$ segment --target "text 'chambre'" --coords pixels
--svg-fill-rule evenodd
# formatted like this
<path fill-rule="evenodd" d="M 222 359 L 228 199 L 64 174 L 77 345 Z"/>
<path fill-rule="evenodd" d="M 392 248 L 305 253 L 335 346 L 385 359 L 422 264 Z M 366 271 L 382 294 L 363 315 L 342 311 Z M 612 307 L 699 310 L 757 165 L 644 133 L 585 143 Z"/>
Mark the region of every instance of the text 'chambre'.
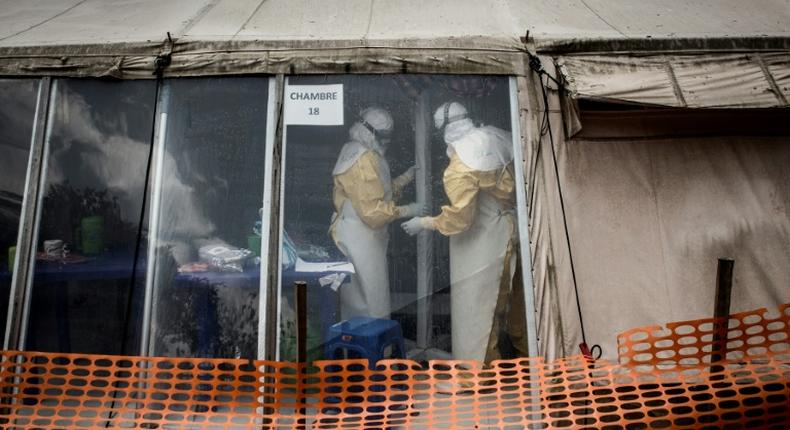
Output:
<path fill-rule="evenodd" d="M 329 92 L 294 92 L 290 93 L 291 100 L 338 100 L 338 95 L 336 91 L 331 91 Z"/>

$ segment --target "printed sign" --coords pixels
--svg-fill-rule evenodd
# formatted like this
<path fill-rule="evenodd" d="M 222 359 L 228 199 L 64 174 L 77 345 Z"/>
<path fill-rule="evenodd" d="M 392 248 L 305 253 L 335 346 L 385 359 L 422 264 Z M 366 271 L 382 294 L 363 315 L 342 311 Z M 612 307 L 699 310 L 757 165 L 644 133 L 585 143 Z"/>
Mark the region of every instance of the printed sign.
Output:
<path fill-rule="evenodd" d="M 332 85 L 288 85 L 285 89 L 284 113 L 286 125 L 344 125 L 343 100 L 343 84 L 334 84 Z"/>

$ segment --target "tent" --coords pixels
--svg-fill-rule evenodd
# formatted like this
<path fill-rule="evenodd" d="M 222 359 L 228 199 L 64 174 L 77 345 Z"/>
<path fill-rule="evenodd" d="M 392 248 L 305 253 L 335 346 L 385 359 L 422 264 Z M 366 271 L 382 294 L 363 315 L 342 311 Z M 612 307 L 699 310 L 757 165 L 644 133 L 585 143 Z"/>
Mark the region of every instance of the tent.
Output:
<path fill-rule="evenodd" d="M 604 357 L 616 357 L 615 334 L 633 326 L 709 316 L 712 311 L 715 258 L 729 256 L 736 260 L 733 312 L 789 301 L 790 198 L 788 106 L 790 95 L 790 11 L 785 0 L 751 2 L 662 0 L 639 5 L 622 0 L 380 2 L 373 0 L 336 1 L 285 0 L 119 1 L 83 0 L 32 2 L 5 0 L 0 5 L 0 78 L 68 77 L 131 80 L 239 75 L 274 75 L 280 87 L 284 76 L 354 74 L 505 75 L 515 77 L 524 185 L 521 232 L 523 266 L 533 269 L 525 282 L 531 353 L 552 358 L 576 353 L 579 342 L 602 345 Z M 277 180 L 269 177 L 263 200 L 277 208 Z M 11 302 L 14 316 L 24 295 L 20 286 Z M 19 346 L 10 323 L 5 347 Z M 274 319 L 276 299 L 260 303 Z M 29 220 L 20 237 L 30 238 L 34 223 Z M 267 168 L 277 167 L 277 160 L 268 158 Z"/>

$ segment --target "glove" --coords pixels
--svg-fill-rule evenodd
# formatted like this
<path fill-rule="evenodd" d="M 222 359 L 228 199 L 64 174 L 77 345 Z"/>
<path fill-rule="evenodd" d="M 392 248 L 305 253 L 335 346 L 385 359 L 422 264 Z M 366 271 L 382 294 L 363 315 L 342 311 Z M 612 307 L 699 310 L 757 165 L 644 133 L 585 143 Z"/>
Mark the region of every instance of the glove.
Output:
<path fill-rule="evenodd" d="M 433 230 L 433 225 L 431 217 L 415 217 L 401 224 L 401 226 L 405 232 L 411 236 L 413 236 L 425 230 Z"/>
<path fill-rule="evenodd" d="M 412 166 L 409 168 L 403 173 L 398 177 L 398 182 L 403 183 L 404 185 L 409 183 L 414 180 L 416 171 L 416 166 Z"/>
<path fill-rule="evenodd" d="M 394 190 L 400 190 L 414 180 L 415 176 L 416 166 L 412 166 L 399 176 L 392 181 Z"/>
<path fill-rule="evenodd" d="M 427 214 L 427 211 L 424 205 L 419 203 L 414 202 L 414 203 L 399 207 L 401 216 L 401 218 L 408 218 L 418 216 L 423 216 Z"/>

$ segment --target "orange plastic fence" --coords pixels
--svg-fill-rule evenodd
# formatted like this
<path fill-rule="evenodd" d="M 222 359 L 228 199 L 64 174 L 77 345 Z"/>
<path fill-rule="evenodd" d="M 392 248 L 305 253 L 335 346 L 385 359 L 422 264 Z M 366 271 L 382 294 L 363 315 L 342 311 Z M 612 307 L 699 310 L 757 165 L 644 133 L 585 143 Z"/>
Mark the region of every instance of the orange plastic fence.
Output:
<path fill-rule="evenodd" d="M 674 324 L 633 330 L 621 336 L 625 365 L 574 357 L 548 362 L 538 358 L 496 361 L 487 366 L 467 361 L 433 361 L 426 367 L 407 360 L 383 360 L 375 370 L 368 369 L 366 361 L 322 361 L 308 367 L 290 363 L 240 360 L 130 357 L 4 351 L 1 357 L 0 427 L 24 429 L 41 428 L 278 428 L 501 428 L 506 429 L 583 428 L 637 429 L 645 428 L 790 428 L 790 347 L 787 342 L 789 306 L 784 305 L 779 318 L 765 318 L 761 310 L 751 314 L 761 315 L 760 322 L 747 321 L 748 314 L 735 315 L 744 331 L 744 343 L 751 345 L 760 324 L 767 347 L 710 365 L 703 358 L 691 364 L 634 360 L 628 351 L 647 351 L 663 360 L 661 351 L 686 347 L 679 340 L 644 349 L 640 344 L 666 341 L 668 331 L 675 333 Z M 680 323 L 698 328 L 712 320 Z M 742 338 L 731 322 L 731 339 Z M 645 339 L 633 341 L 634 333 L 648 333 Z M 694 344 L 705 350 L 703 335 Z"/>
<path fill-rule="evenodd" d="M 778 312 L 771 315 L 765 308 L 731 315 L 721 320 L 707 319 L 667 323 L 666 327 L 654 326 L 635 328 L 618 335 L 620 364 L 681 365 L 704 365 L 710 363 L 715 352 L 713 348 L 715 341 L 718 327 L 722 327 L 726 336 L 722 335 L 718 337 L 726 340 L 726 349 L 717 354 L 731 360 L 741 360 L 751 357 L 760 357 L 772 352 L 786 352 L 790 346 L 790 303 L 779 306 Z"/>

